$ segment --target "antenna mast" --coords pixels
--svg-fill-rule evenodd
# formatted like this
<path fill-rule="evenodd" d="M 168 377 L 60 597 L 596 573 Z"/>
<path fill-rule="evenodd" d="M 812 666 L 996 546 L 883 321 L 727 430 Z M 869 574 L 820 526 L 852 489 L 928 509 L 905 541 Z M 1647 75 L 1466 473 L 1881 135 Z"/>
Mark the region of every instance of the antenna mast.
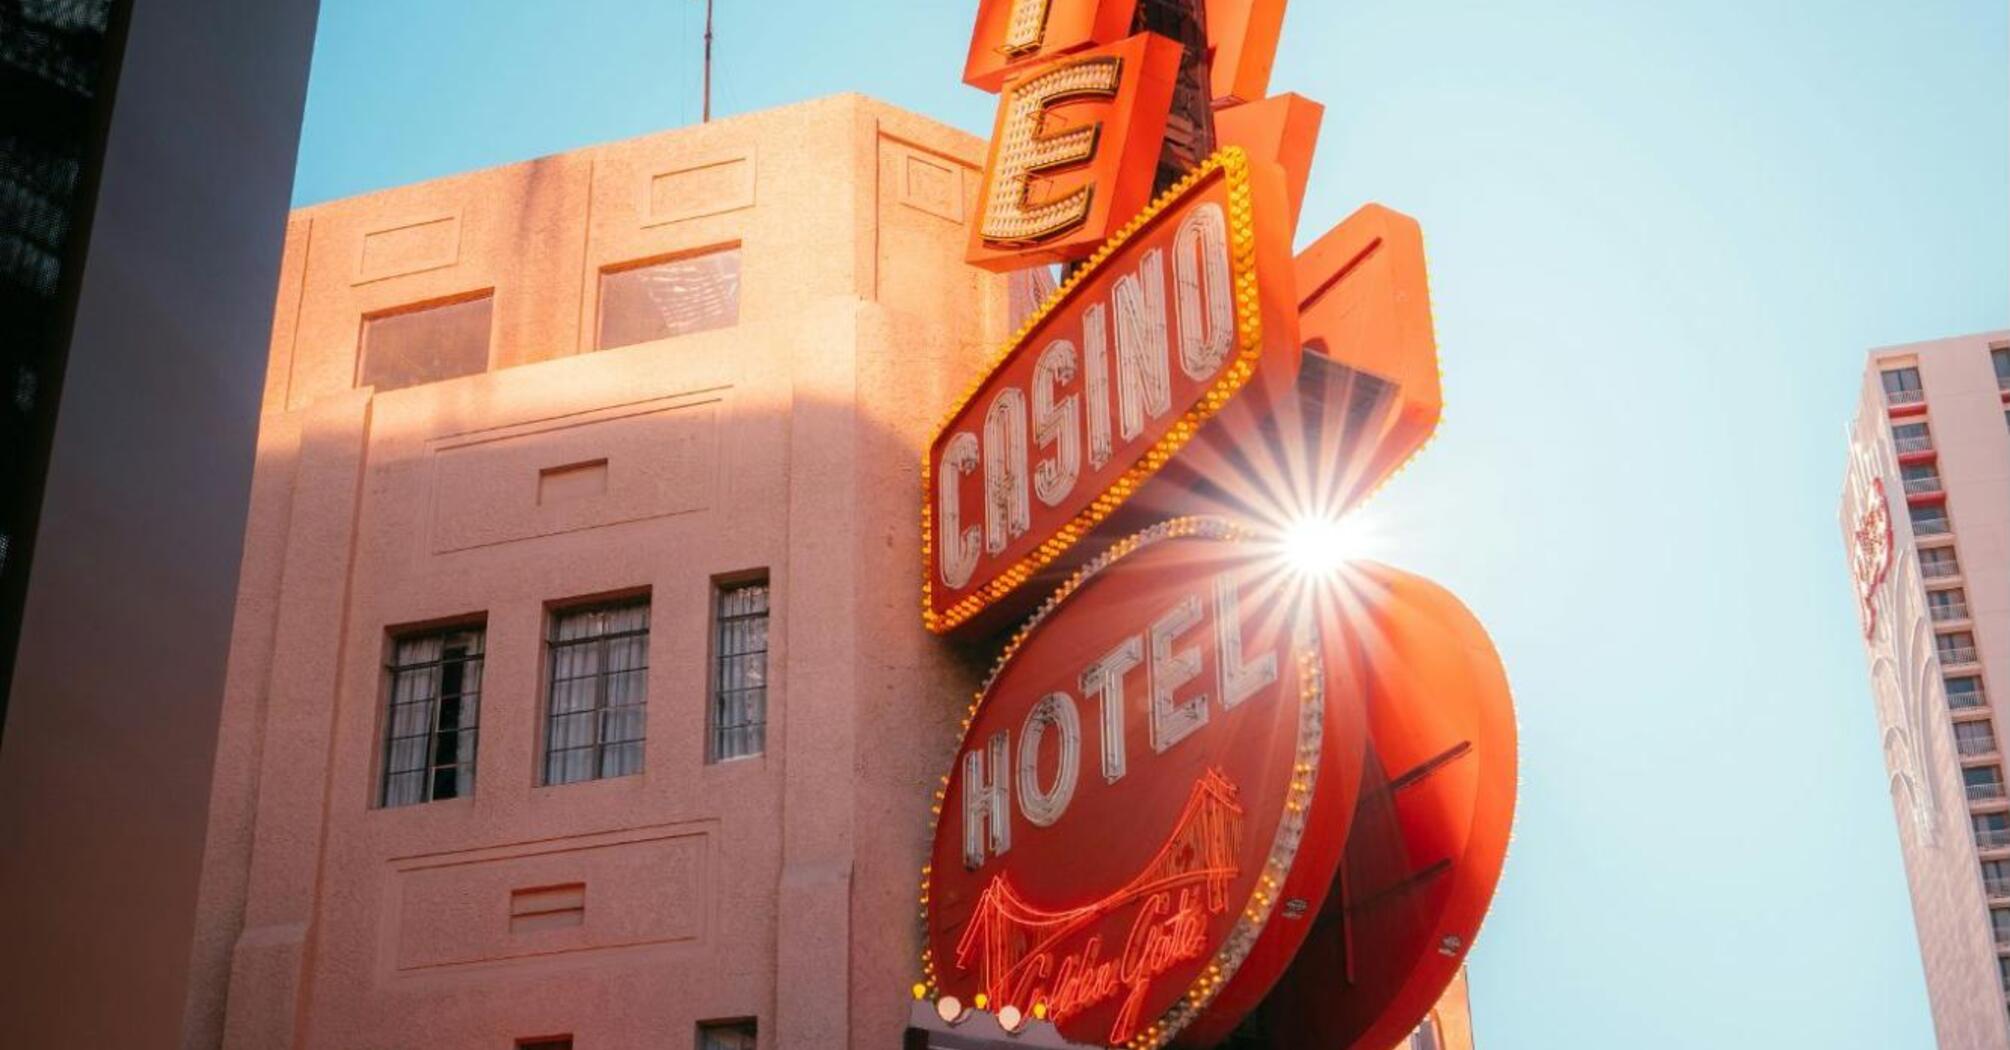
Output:
<path fill-rule="evenodd" d="M 706 0 L 706 14 L 704 34 L 704 68 L 702 114 L 702 122 L 709 122 L 711 118 L 711 101 L 713 30 L 713 0 Z"/>

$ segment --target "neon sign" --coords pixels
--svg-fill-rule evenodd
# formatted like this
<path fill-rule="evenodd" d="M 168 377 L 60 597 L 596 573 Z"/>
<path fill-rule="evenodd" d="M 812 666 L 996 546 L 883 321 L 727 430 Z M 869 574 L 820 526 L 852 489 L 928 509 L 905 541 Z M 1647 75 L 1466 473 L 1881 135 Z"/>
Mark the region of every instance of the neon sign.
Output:
<path fill-rule="evenodd" d="M 1457 971 L 1497 885 L 1514 808 L 1515 731 L 1505 677 L 1483 629 L 1447 591 L 1391 568 L 1353 563 L 1313 583 L 1288 574 L 1263 540 L 1297 518 L 1329 521 L 1366 499 L 1428 441 L 1442 406 L 1421 231 L 1407 216 L 1370 204 L 1290 257 L 1322 108 L 1295 95 L 1266 96 L 1284 0 L 981 0 L 964 79 L 1001 97 L 966 259 L 996 271 L 1064 261 L 1067 278 L 948 413 L 922 461 L 923 620 L 930 631 L 981 642 L 1024 620 L 970 711 L 964 738 L 936 797 L 937 826 L 922 889 L 923 979 L 913 988 L 947 1024 L 988 1003 L 1004 1032 L 1036 1017 L 1077 1043 L 1138 1049 L 1216 1046 L 1255 1013 L 1270 1047 L 1381 1050 L 1411 1030 Z"/>
<path fill-rule="evenodd" d="M 1874 480 L 1863 488 L 1851 537 L 1850 550 L 1852 572 L 1866 639 L 1875 635 L 1877 611 L 1876 594 L 1890 570 L 1894 545 L 1894 534 L 1888 499 L 1881 482 Z"/>

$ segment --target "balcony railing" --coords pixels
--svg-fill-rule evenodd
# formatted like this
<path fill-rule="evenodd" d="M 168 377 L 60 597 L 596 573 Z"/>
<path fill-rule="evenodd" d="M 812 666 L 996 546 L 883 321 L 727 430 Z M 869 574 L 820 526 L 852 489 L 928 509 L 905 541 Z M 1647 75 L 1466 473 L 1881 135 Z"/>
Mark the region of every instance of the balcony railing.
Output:
<path fill-rule="evenodd" d="M 1886 390 L 1885 395 L 1888 405 L 1907 405 L 1920 403 L 1925 400 L 1923 389 L 1901 389 L 1899 390 Z"/>
<path fill-rule="evenodd" d="M 1975 837 L 1978 848 L 1985 849 L 2010 847 L 2010 829 L 1976 829 Z"/>
<path fill-rule="evenodd" d="M 1927 536 L 1947 535 L 1951 530 L 1950 522 L 1945 517 L 1933 517 L 1914 520 L 1912 524 L 1914 535 Z"/>
<path fill-rule="evenodd" d="M 1943 491 L 1942 480 L 1937 476 L 1905 479 L 1903 483 L 1904 491 L 1909 494 L 1918 494 L 1935 493 Z"/>
<path fill-rule="evenodd" d="M 1933 445 L 1931 435 L 1921 435 L 1923 436 L 1894 437 L 1895 448 L 1899 454 L 1933 450 Z"/>
<path fill-rule="evenodd" d="M 1957 737 L 1956 749 L 1959 756 L 1965 758 L 1975 758 L 1993 755 L 1997 752 L 1998 745 L 1994 739 L 1986 739 L 1978 740 L 1971 738 L 1966 739 Z"/>
<path fill-rule="evenodd" d="M 1993 783 L 1971 784 L 1966 786 L 1967 799 L 1971 802 L 1982 802 L 1998 800 L 2005 797 L 2004 785 L 2000 782 Z"/>
<path fill-rule="evenodd" d="M 1947 693 L 1950 708 L 1954 710 L 1971 710 L 1986 706 L 1986 699 L 1983 693 L 1979 691 L 1959 691 Z"/>
<path fill-rule="evenodd" d="M 1965 664 L 1977 662 L 1977 651 L 1973 646 L 1941 648 L 1937 651 L 1940 661 L 1945 664 Z"/>
<path fill-rule="evenodd" d="M 1927 579 L 1941 579 L 1958 576 L 1962 573 L 1958 563 L 1949 561 L 1934 563 L 1922 562 L 1921 569 L 1922 576 Z"/>
<path fill-rule="evenodd" d="M 1997 377 L 1999 391 L 2010 391 L 2010 375 L 2005 375 L 1999 374 Z"/>
<path fill-rule="evenodd" d="M 1968 607 L 1963 603 L 1948 603 L 1929 606 L 1930 619 L 1939 622 L 1964 620 L 1970 617 Z"/>
<path fill-rule="evenodd" d="M 2010 882 L 1994 880 L 1985 880 L 1985 892 L 1991 898 L 1999 898 L 2010 897 Z"/>

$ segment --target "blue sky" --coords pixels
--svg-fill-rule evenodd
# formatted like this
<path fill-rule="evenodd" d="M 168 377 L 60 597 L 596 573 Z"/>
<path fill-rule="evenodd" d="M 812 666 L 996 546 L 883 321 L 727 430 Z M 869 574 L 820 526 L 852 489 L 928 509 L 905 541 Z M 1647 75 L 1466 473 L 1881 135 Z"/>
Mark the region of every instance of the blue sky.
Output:
<path fill-rule="evenodd" d="M 1523 789 L 1516 841 L 1494 913 L 1473 954 L 1474 1006 L 1486 1050 L 1769 1048 L 1920 1050 L 1934 1045 L 1834 515 L 1846 422 L 1867 347 L 2010 326 L 2010 114 L 2006 12 L 1999 0 L 1704 0 L 1657 4 L 1587 0 L 1297 0 L 1272 83 L 1328 107 L 1300 239 L 1308 239 L 1368 200 L 1418 216 L 1427 235 L 1448 408 L 1436 442 L 1370 509 L 1381 556 L 1449 584 L 1488 622 L 1515 682 L 1523 735 Z M 323 0 L 295 200 L 308 203 L 696 121 L 702 0 Z M 719 0 L 715 109 L 724 116 L 845 90 L 860 90 L 982 134 L 993 101 L 958 82 L 975 0 L 887 4 Z"/>

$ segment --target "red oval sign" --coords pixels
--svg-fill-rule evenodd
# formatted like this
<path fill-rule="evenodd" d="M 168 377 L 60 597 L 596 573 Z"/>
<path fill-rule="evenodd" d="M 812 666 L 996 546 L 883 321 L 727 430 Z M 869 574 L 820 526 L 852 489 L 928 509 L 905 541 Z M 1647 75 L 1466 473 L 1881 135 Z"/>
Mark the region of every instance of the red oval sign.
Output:
<path fill-rule="evenodd" d="M 1421 577 L 1382 565 L 1355 563 L 1334 612 L 1361 641 L 1369 753 L 1362 791 L 1349 832 L 1343 871 L 1312 937 L 1263 1005 L 1264 1027 L 1276 1047 L 1376 1047 L 1393 1045 L 1420 1022 L 1453 979 L 1466 957 L 1501 875 L 1511 831 L 1516 790 L 1516 732 L 1506 674 L 1482 626 L 1451 592 Z"/>
<path fill-rule="evenodd" d="M 1332 882 L 1359 788 L 1363 754 L 1360 701 L 1340 691 L 1355 679 L 1348 645 L 1310 628 L 1295 581 L 1266 549 L 1239 541 L 1236 527 L 1210 519 L 1179 519 L 1120 542 L 1063 586 L 1012 644 L 980 698 L 945 787 L 926 884 L 926 972 L 936 993 L 1049 1017 L 1068 1039 L 1100 1045 L 1159 1047 L 1189 1030 L 1223 1031 L 1256 1004 L 1296 953 Z"/>

